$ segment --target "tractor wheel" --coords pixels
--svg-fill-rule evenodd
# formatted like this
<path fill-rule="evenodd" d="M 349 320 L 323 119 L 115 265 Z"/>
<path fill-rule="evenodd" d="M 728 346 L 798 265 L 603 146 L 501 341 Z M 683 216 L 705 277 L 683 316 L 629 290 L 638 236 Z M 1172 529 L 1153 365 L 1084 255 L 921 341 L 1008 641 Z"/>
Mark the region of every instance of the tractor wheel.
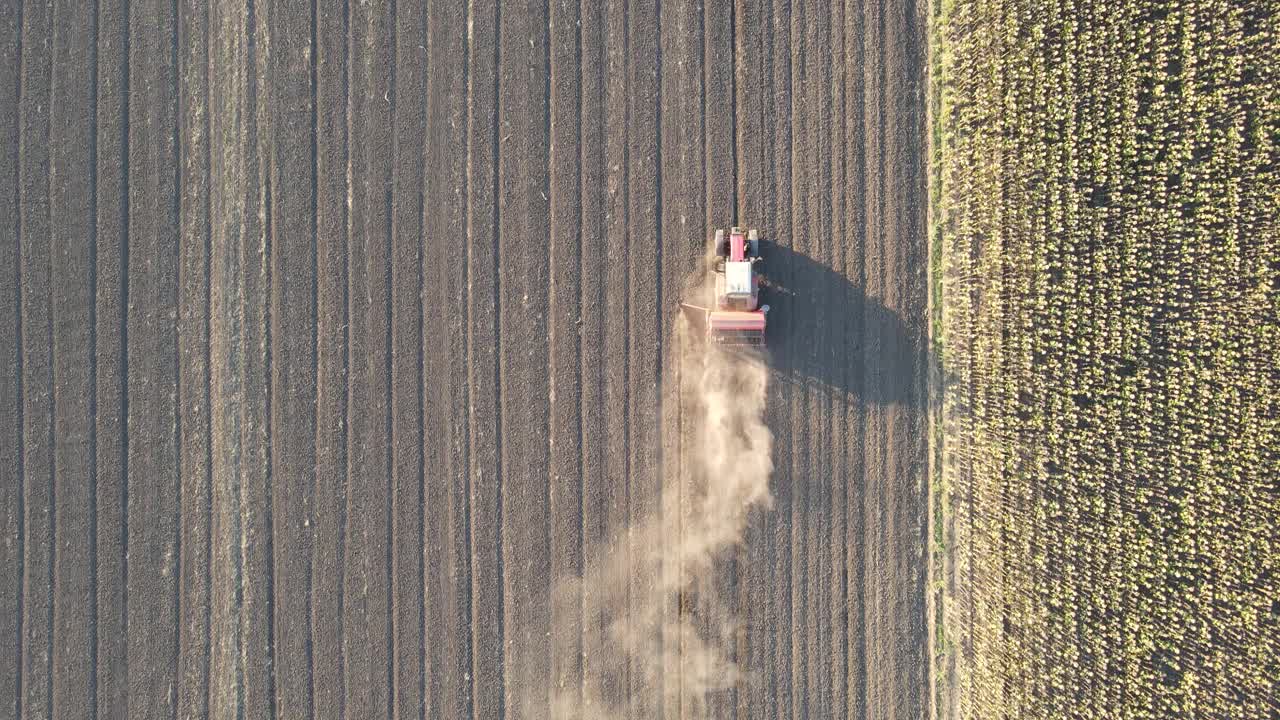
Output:
<path fill-rule="evenodd" d="M 728 256 L 729 252 L 728 244 L 725 238 L 725 234 L 723 229 L 718 229 L 715 233 L 715 247 L 716 257 L 723 258 Z"/>

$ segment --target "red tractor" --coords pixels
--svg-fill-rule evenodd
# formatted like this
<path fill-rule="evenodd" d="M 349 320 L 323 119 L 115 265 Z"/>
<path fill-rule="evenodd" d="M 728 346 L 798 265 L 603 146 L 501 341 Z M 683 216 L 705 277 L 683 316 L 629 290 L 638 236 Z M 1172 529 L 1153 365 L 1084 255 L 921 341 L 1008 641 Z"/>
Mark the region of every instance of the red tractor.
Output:
<path fill-rule="evenodd" d="M 700 318 L 705 326 L 708 340 L 719 345 L 761 347 L 765 345 L 766 315 L 770 306 L 760 304 L 760 277 L 757 264 L 761 260 L 759 236 L 755 228 L 745 232 L 737 226 L 730 228 L 727 239 L 724 229 L 718 229 L 715 234 L 714 289 L 710 308 L 684 303 L 683 308 Z"/>

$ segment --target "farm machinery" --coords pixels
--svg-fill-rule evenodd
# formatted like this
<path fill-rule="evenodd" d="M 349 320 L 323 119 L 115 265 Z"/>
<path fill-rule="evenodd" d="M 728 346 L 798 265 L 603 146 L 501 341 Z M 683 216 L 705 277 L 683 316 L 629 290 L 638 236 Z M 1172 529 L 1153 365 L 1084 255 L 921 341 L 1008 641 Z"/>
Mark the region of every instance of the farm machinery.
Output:
<path fill-rule="evenodd" d="M 727 233 L 722 229 L 716 230 L 713 269 L 714 280 L 709 307 L 682 303 L 682 308 L 704 327 L 707 339 L 714 344 L 735 347 L 761 347 L 765 345 L 766 316 L 770 306 L 760 304 L 760 290 L 761 280 L 758 265 L 761 259 L 759 234 L 755 228 L 746 231 L 734 225 Z"/>

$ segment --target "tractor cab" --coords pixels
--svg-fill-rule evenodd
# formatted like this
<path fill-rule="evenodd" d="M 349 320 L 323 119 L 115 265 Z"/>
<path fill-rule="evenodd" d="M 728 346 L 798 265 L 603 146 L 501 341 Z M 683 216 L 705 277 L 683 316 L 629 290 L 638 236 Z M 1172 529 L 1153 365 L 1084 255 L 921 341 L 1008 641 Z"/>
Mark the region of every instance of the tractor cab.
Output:
<path fill-rule="evenodd" d="M 716 292 L 718 309 L 740 311 L 754 311 L 758 303 L 758 285 L 752 261 L 743 261 L 730 261 L 724 263 L 724 272 L 716 274 Z"/>

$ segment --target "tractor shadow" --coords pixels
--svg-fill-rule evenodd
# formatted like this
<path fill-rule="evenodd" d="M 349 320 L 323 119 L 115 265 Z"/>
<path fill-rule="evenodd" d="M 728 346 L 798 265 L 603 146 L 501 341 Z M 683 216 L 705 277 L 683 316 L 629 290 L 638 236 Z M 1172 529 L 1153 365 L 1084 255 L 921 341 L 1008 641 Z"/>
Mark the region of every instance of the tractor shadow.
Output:
<path fill-rule="evenodd" d="M 907 279 L 906 296 L 919 286 L 918 315 L 909 324 L 900 313 L 887 307 L 880 299 L 867 296 L 863 284 L 825 264 L 782 245 L 771 243 L 762 248 L 766 286 L 761 301 L 770 305 L 768 337 L 769 360 L 777 382 L 815 386 L 852 401 L 874 404 L 894 404 L 924 408 L 928 367 L 927 305 L 924 293 L 926 268 L 921 268 L 920 277 Z"/>
<path fill-rule="evenodd" d="M 769 286 L 762 301 L 770 305 L 768 335 L 770 382 L 765 421 L 773 432 L 771 491 L 774 504 L 750 525 L 737 571 L 746 574 L 746 585 L 763 575 L 801 590 L 777 595 L 776 615 L 749 611 L 748 646 L 785 647 L 792 631 L 784 618 L 804 618 L 821 611 L 824 601 L 844 602 L 852 618 L 880 597 L 910 598 L 892 610 L 895 627 L 910 628 L 912 648 L 924 648 L 927 636 L 925 558 L 898 572 L 885 572 L 876 557 L 913 557 L 929 544 L 928 424 L 931 357 L 928 329 L 927 260 L 892 280 L 899 283 L 868 295 L 860 258 L 852 257 L 848 273 L 787 247 L 771 243 L 762 248 L 763 275 Z M 795 560 L 829 555 L 847 580 L 848 594 L 809 597 L 813 582 Z M 849 624 L 851 648 L 870 636 Z M 776 697 L 779 687 L 767 684 L 746 691 Z M 843 528 L 847 540 L 837 551 L 833 533 Z M 752 590 L 745 605 L 770 592 Z M 778 568 L 772 577 L 758 568 Z"/>

